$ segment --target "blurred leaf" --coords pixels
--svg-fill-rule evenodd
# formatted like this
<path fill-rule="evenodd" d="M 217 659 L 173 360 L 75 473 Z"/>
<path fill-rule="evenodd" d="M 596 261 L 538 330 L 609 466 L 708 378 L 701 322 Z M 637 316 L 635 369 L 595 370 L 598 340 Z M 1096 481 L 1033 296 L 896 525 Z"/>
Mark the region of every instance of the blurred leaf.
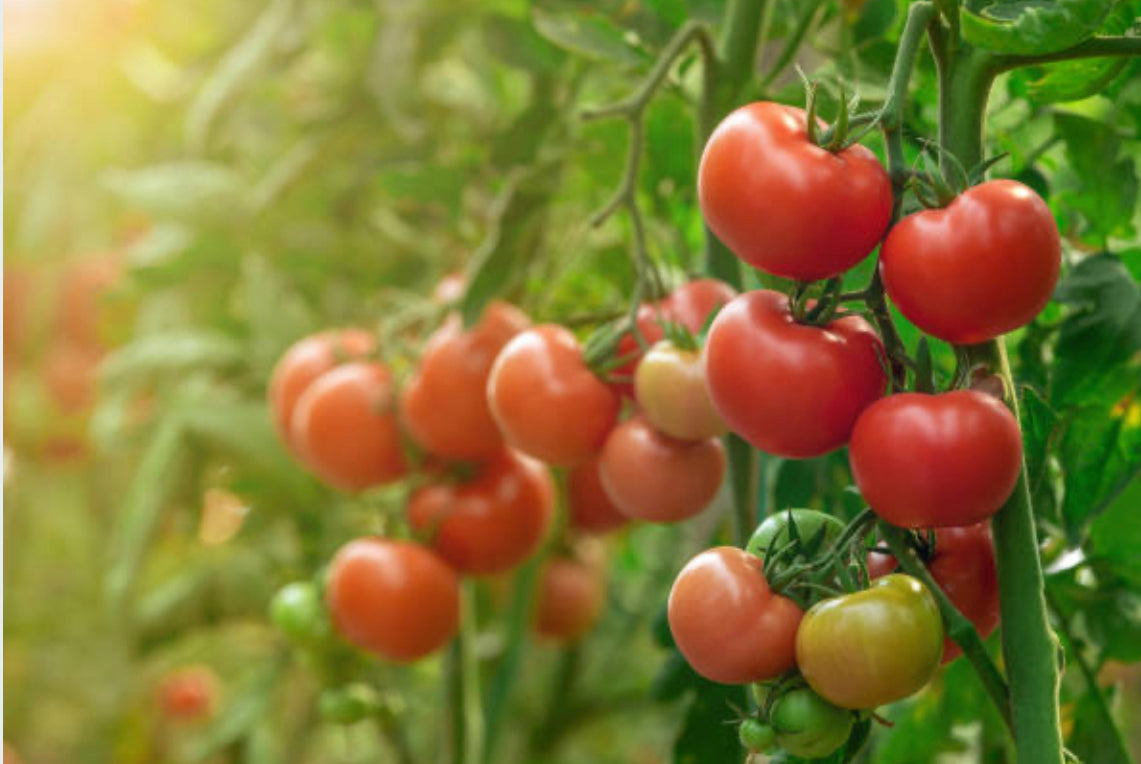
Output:
<path fill-rule="evenodd" d="M 1141 588 L 1141 544 L 1141 522 L 1138 518 L 1138 509 L 1141 505 L 1141 478 L 1135 477 L 1106 510 L 1094 520 L 1090 528 L 1091 556 L 1101 564 L 1109 567 L 1118 575 L 1131 581 L 1135 587 Z"/>
<path fill-rule="evenodd" d="M 484 16 L 481 23 L 481 30 L 485 42 L 489 49 L 506 64 L 530 72 L 541 72 L 548 73 L 557 69 L 563 61 L 564 54 L 536 32 L 535 28 L 526 22 L 498 14 Z"/>
<path fill-rule="evenodd" d="M 1081 762 L 1104 764 L 1134 764 L 1133 760 L 1123 746 L 1120 733 L 1113 724 L 1113 718 L 1107 718 L 1102 708 L 1098 706 L 1098 702 L 1088 692 L 1077 699 L 1073 715 L 1073 729 L 1066 741 L 1067 747 Z"/>
<path fill-rule="evenodd" d="M 214 756 L 249 735 L 268 712 L 286 665 L 285 661 L 275 658 L 256 671 L 234 695 L 212 726 L 189 747 L 188 760 L 198 762 Z"/>
<path fill-rule="evenodd" d="M 699 678 L 699 682 L 685 714 L 680 732 L 674 744 L 671 760 L 672 764 L 706 764 L 711 761 L 720 764 L 731 764 L 742 761 L 746 754 L 738 739 L 737 724 L 731 723 L 738 717 L 734 707 L 741 709 L 747 708 L 746 687 L 723 685 Z"/>
<path fill-rule="evenodd" d="M 1049 53 L 1073 46 L 1092 34 L 1100 25 L 1112 6 L 1112 0 L 1016 0 L 987 5 L 976 14 L 963 5 L 960 15 L 961 30 L 964 40 L 973 45 L 1004 54 L 1029 55 Z"/>
<path fill-rule="evenodd" d="M 108 170 L 103 177 L 103 185 L 128 205 L 148 212 L 158 217 L 166 217 L 189 222 L 201 221 L 214 222 L 233 218 L 235 212 L 242 209 L 243 181 L 235 170 L 225 164 L 202 161 L 181 161 L 155 165 L 135 170 Z"/>
<path fill-rule="evenodd" d="M 539 34 L 560 47 L 582 56 L 628 65 L 635 65 L 643 61 L 644 57 L 627 43 L 623 30 L 602 17 L 581 12 L 577 13 L 534 6 L 532 10 L 532 21 Z"/>
<path fill-rule="evenodd" d="M 169 375 L 191 370 L 223 369 L 241 364 L 245 359 L 242 344 L 223 333 L 198 330 L 179 330 L 165 333 L 144 336 L 114 352 L 104 363 L 102 373 L 109 384 L 117 385 L 143 378 L 163 374 Z"/>
<path fill-rule="evenodd" d="M 1063 194 L 1064 201 L 1082 214 L 1088 223 L 1095 241 L 1104 243 L 1108 237 L 1115 235 L 1129 236 L 1132 232 L 1131 222 L 1138 210 L 1138 179 L 1135 165 L 1128 156 L 1120 156 L 1121 142 L 1110 124 L 1070 113 L 1055 113 L 1055 125 L 1065 145 L 1071 168 L 1080 181 L 1078 189 Z"/>

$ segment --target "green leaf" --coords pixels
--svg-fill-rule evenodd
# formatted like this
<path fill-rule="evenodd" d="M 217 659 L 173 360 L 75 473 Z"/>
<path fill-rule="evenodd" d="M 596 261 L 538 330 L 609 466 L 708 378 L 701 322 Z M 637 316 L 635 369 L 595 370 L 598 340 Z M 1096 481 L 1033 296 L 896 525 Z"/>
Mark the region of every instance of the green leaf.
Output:
<path fill-rule="evenodd" d="M 1087 221 L 1089 238 L 1096 243 L 1104 244 L 1110 236 L 1129 237 L 1133 231 L 1132 222 L 1138 211 L 1138 183 L 1136 166 L 1129 155 L 1121 155 L 1121 141 L 1111 124 L 1070 113 L 1055 114 L 1055 125 L 1065 145 L 1070 167 L 1079 180 L 1078 187 L 1059 194 L 1059 201 L 1079 212 Z"/>
<path fill-rule="evenodd" d="M 499 14 L 492 14 L 483 18 L 480 28 L 486 45 L 500 60 L 509 65 L 527 72 L 552 72 L 558 69 L 564 59 L 564 54 L 536 32 L 535 28 L 524 21 Z"/>
<path fill-rule="evenodd" d="M 244 359 L 243 347 L 239 342 L 222 333 L 194 330 L 181 330 L 145 336 L 123 347 L 107 358 L 101 372 L 110 384 L 119 384 L 161 374 L 178 374 L 188 371 L 201 371 L 205 369 L 223 369 L 241 364 Z"/>
<path fill-rule="evenodd" d="M 622 29 L 600 16 L 534 7 L 532 11 L 532 21 L 539 34 L 556 45 L 584 57 L 627 65 L 636 65 L 645 60 L 644 56 L 629 44 Z"/>
<path fill-rule="evenodd" d="M 1027 84 L 1027 93 L 1031 100 L 1040 103 L 1066 102 L 1083 99 L 1103 91 L 1108 84 L 1120 74 L 1128 60 L 1124 58 L 1087 58 L 1055 64 L 1045 68 L 1044 74 Z"/>
<path fill-rule="evenodd" d="M 193 762 L 199 762 L 214 756 L 227 747 L 245 738 L 268 713 L 286 665 L 284 661 L 275 658 L 260 668 L 238 689 L 233 698 L 226 705 L 225 711 L 210 728 L 189 747 L 187 759 Z"/>
<path fill-rule="evenodd" d="M 192 222 L 200 221 L 214 222 L 233 218 L 235 212 L 242 209 L 244 183 L 236 171 L 226 164 L 201 161 L 178 161 L 132 170 L 115 169 L 107 171 L 102 178 L 102 184 L 129 206 L 133 206 L 157 216 Z"/>
<path fill-rule="evenodd" d="M 1039 55 L 1065 49 L 1081 42 L 1097 30 L 1111 8 L 1112 0 L 1017 0 L 1013 2 L 1000 2 L 983 7 L 978 14 L 962 7 L 960 14 L 961 33 L 967 43 L 999 53 L 1018 55 Z"/>
<path fill-rule="evenodd" d="M 1141 544 L 1141 524 L 1138 520 L 1137 510 L 1141 505 L 1141 478 L 1135 477 L 1106 510 L 1093 521 L 1090 531 L 1090 556 L 1101 564 L 1110 567 L 1115 574 L 1131 581 L 1135 587 L 1141 588 Z"/>
<path fill-rule="evenodd" d="M 742 761 L 746 754 L 738 739 L 737 725 L 730 723 L 737 717 L 733 707 L 742 709 L 746 707 L 746 688 L 742 686 L 731 686 L 718 684 L 702 679 L 686 711 L 679 734 L 675 742 L 671 759 L 672 764 L 706 764 L 710 762 L 721 764 L 732 764 Z"/>
<path fill-rule="evenodd" d="M 1039 517 L 1052 516 L 1057 509 L 1054 480 L 1049 469 L 1048 455 L 1057 448 L 1057 442 L 1063 430 L 1064 424 L 1059 416 L 1040 395 L 1037 391 L 1030 387 L 1023 387 L 1020 409 L 1024 448 L 1030 491 L 1035 512 Z"/>

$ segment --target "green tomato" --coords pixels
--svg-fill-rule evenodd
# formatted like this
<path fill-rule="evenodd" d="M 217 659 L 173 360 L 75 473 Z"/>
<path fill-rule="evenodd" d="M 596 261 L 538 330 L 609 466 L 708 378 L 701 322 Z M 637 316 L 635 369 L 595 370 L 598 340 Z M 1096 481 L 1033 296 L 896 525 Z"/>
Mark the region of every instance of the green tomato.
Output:
<path fill-rule="evenodd" d="M 810 509 L 788 509 L 770 515 L 757 528 L 745 549 L 750 553 L 762 558 L 771 546 L 778 550 L 790 541 L 790 520 L 795 525 L 798 537 L 804 544 L 813 541 L 823 531 L 823 544 L 827 546 L 841 536 L 846 526 L 842 521 L 826 513 Z"/>
<path fill-rule="evenodd" d="M 775 739 L 778 746 L 794 756 L 805 758 L 822 758 L 830 755 L 841 747 L 850 736 L 854 721 L 852 712 L 833 706 L 808 688 L 799 688 L 782 695 L 775 703 L 770 713 L 770 718 L 775 734 Z"/>
<path fill-rule="evenodd" d="M 275 626 L 288 638 L 299 643 L 312 643 L 320 640 L 329 634 L 328 620 L 318 589 L 311 581 L 302 581 L 289 584 L 280 589 L 272 599 L 270 607 L 270 617 Z"/>
<path fill-rule="evenodd" d="M 754 718 L 748 718 L 741 722 L 738 730 L 740 743 L 752 753 L 760 753 L 770 750 L 775 743 L 776 733 L 772 726 Z"/>

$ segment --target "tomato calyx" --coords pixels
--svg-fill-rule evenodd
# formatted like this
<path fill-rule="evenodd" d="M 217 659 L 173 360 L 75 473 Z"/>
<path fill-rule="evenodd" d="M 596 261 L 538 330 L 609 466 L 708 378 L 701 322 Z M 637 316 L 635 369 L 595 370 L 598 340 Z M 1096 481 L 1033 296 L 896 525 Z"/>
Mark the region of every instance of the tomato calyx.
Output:
<path fill-rule="evenodd" d="M 857 142 L 878 123 L 879 113 L 854 115 L 860 99 L 857 95 L 848 100 L 843 81 L 839 83 L 838 111 L 835 122 L 821 129 L 817 115 L 819 82 L 810 80 L 798 69 L 804 83 L 806 95 L 805 104 L 807 137 L 810 142 L 834 154 L 842 152 Z M 854 131 L 857 126 L 863 128 Z"/>
<path fill-rule="evenodd" d="M 787 534 L 788 540 L 781 543 L 781 534 L 776 535 L 763 556 L 763 571 L 771 590 L 794 601 L 805 610 L 820 600 L 864 589 L 868 580 L 864 548 L 864 541 L 876 519 L 874 512 L 868 507 L 849 523 L 831 545 L 826 544 L 829 528 L 822 526 L 808 539 L 804 538 L 790 512 Z"/>

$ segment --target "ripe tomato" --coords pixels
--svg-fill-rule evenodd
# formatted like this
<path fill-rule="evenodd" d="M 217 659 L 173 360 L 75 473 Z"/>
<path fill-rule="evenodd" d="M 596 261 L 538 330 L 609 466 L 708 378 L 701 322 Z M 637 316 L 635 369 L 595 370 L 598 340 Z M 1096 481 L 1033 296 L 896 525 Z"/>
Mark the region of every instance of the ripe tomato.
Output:
<path fill-rule="evenodd" d="M 764 576 L 762 560 L 735 547 L 716 547 L 700 553 L 685 566 L 673 584 L 668 603 L 668 618 L 672 634 L 679 649 L 696 672 L 714 681 L 727 684 L 742 684 L 775 678 L 795 665 L 796 635 L 803 613 L 794 602 L 771 591 Z"/>
<path fill-rule="evenodd" d="M 900 311 L 920 329 L 949 343 L 968 344 L 983 342 L 1029 323 L 1049 301 L 1058 277 L 1061 257 L 1059 231 L 1049 207 L 1032 189 L 1015 181 L 1003 179 L 983 183 L 962 193 L 945 208 L 920 211 L 905 218 L 892 228 L 881 249 L 880 266 L 886 292 Z"/>
<path fill-rule="evenodd" d="M 869 149 L 857 144 L 835 154 L 808 141 L 806 115 L 802 109 L 769 102 L 755 102 L 731 112 L 712 133 L 702 155 L 698 173 L 698 193 L 702 213 L 711 230 L 742 260 L 768 273 L 800 281 L 811 281 L 837 276 L 860 262 L 878 243 L 889 223 L 894 198 L 888 173 Z"/>
<path fill-rule="evenodd" d="M 654 522 L 675 522 L 690 518 L 704 510 L 716 496 L 726 473 L 726 460 L 724 448 L 719 440 L 711 438 L 701 441 L 681 441 L 659 432 L 641 415 L 631 418 L 614 429 L 607 441 L 599 462 L 599 474 L 606 493 L 617 507 L 629 517 Z"/>
<path fill-rule="evenodd" d="M 989 523 L 983 522 L 969 527 L 935 529 L 934 553 L 926 564 L 936 582 L 960 612 L 970 620 L 984 639 L 994 631 L 1000 619 L 1000 609 L 994 548 Z M 868 573 L 873 579 L 889 574 L 896 568 L 897 562 L 892 555 L 871 551 L 868 556 Z M 961 648 L 948 636 L 944 641 L 942 663 L 948 663 L 961 655 Z"/>
<path fill-rule="evenodd" d="M 856 315 L 841 316 L 822 328 L 799 324 L 794 320 L 785 295 L 765 289 L 743 294 L 725 307 L 714 321 L 704 351 L 707 382 L 713 403 L 730 428 L 762 451 L 791 458 L 815 457 L 846 444 L 859 413 L 884 393 L 887 381 L 883 365 L 884 349 L 877 335 L 868 323 Z"/>
<path fill-rule="evenodd" d="M 903 393 L 880 400 L 863 412 L 853 432 L 849 457 L 854 479 L 865 500 L 884 520 L 903 527 L 918 528 L 972 525 L 995 514 L 1012 492 L 1022 465 L 1022 445 L 1018 424 L 1011 412 L 993 396 L 970 390 L 959 390 L 937 395 Z"/>
<path fill-rule="evenodd" d="M 538 548 L 552 520 L 554 509 L 554 487 L 548 470 L 545 465 L 507 449 L 502 449 L 494 458 L 478 465 L 476 474 L 470 480 L 456 484 L 443 482 L 428 485 L 417 490 L 408 501 L 408 518 L 413 529 L 430 537 L 430 544 L 444 560 L 461 573 L 483 575 L 506 571 L 518 565 Z"/>
<path fill-rule="evenodd" d="M 73 414 L 81 413 L 90 409 L 96 400 L 98 369 L 104 353 L 101 349 L 62 339 L 52 342 L 43 360 L 42 372 L 45 386 L 52 398 L 63 412 Z"/>
<path fill-rule="evenodd" d="M 869 589 L 821 601 L 805 614 L 796 637 L 796 662 L 805 679 L 815 692 L 834 705 L 852 709 L 869 709 L 907 697 L 924 686 L 938 667 L 942 653 L 944 634 L 940 615 L 933 596 L 919 581 L 906 575 L 892 574 L 873 581 Z"/>
<path fill-rule="evenodd" d="M 478 325 L 465 332 L 458 316 L 451 316 L 429 339 L 416 371 L 402 391 L 400 412 L 402 421 L 413 440 L 429 453 L 456 460 L 477 460 L 491 457 L 503 448 L 503 439 L 491 415 L 487 400 L 487 380 L 493 362 L 505 344 L 530 324 L 525 315 L 515 307 L 501 302 L 490 304 Z"/>
<path fill-rule="evenodd" d="M 666 434 L 682 440 L 699 440 L 724 435 L 727 429 L 713 405 L 706 385 L 704 367 L 698 352 L 680 349 L 666 339 L 652 346 L 638 365 L 635 380 L 636 397 L 646 417 L 653 425 Z"/>
<path fill-rule="evenodd" d="M 776 735 L 776 743 L 781 749 L 794 756 L 807 759 L 823 758 L 829 756 L 841 747 L 850 736 L 854 721 L 852 713 L 829 703 L 810 689 L 801 687 L 785 693 L 778 698 L 770 710 L 770 720 Z"/>
<path fill-rule="evenodd" d="M 435 553 L 417 544 L 374 537 L 350 541 L 337 552 L 331 563 L 326 584 L 326 600 L 335 628 L 343 638 L 357 647 L 396 662 L 414 661 L 436 651 L 450 641 L 457 632 L 460 614 L 459 581 L 455 572 Z"/>
<path fill-rule="evenodd" d="M 361 359 L 373 352 L 375 348 L 374 336 L 362 329 L 351 328 L 324 332 L 304 338 L 289 348 L 276 365 L 271 375 L 268 390 L 269 404 L 280 436 L 295 454 L 299 453 L 297 446 L 293 441 L 291 431 L 293 415 L 300 397 L 315 380 L 342 362 Z"/>
<path fill-rule="evenodd" d="M 539 634 L 551 639 L 566 642 L 576 641 L 592 629 L 601 614 L 605 599 L 605 575 L 601 550 L 592 550 L 577 557 L 561 556 L 550 559 L 544 565 L 540 579 L 535 627 Z"/>
<path fill-rule="evenodd" d="M 570 331 L 560 326 L 547 324 L 522 332 L 509 342 L 496 359 L 489 376 L 487 392 L 492 414 L 508 444 L 536 458 L 554 465 L 570 466 L 587 460 L 601 448 L 617 417 L 620 405 L 619 397 L 584 364 L 578 341 Z"/>
<path fill-rule="evenodd" d="M 345 491 L 355 491 L 392 482 L 404 476 L 407 468 L 394 412 L 390 376 L 382 364 L 355 362 L 343 365 L 323 375 L 311 384 L 298 401 L 293 415 L 291 435 L 303 461 L 323 480 L 332 486 Z"/>
<path fill-rule="evenodd" d="M 790 525 L 795 525 L 797 536 L 803 544 L 809 544 L 819 536 L 825 546 L 832 543 L 842 535 L 845 529 L 845 524 L 837 518 L 820 511 L 809 509 L 790 509 L 777 512 L 767 517 L 760 523 L 747 544 L 746 551 L 763 558 L 769 549 L 779 550 L 786 546 L 791 539 Z"/>
<path fill-rule="evenodd" d="M 220 681 L 214 671 L 207 666 L 195 665 L 185 667 L 172 672 L 163 678 L 159 686 L 160 705 L 165 715 L 169 718 L 182 721 L 201 719 L 212 714 L 218 702 Z"/>
<path fill-rule="evenodd" d="M 605 533 L 621 527 L 629 522 L 629 518 L 617 508 L 606 493 L 599 474 L 599 457 L 596 456 L 589 461 L 581 463 L 570 470 L 567 477 L 567 501 L 570 527 L 581 532 L 595 534 Z"/>
<path fill-rule="evenodd" d="M 104 348 L 103 323 L 105 311 L 102 304 L 103 297 L 121 278 L 122 268 L 119 258 L 113 255 L 95 255 L 71 262 L 66 267 L 60 287 L 56 320 L 59 333 L 72 342 L 91 348 Z"/>

